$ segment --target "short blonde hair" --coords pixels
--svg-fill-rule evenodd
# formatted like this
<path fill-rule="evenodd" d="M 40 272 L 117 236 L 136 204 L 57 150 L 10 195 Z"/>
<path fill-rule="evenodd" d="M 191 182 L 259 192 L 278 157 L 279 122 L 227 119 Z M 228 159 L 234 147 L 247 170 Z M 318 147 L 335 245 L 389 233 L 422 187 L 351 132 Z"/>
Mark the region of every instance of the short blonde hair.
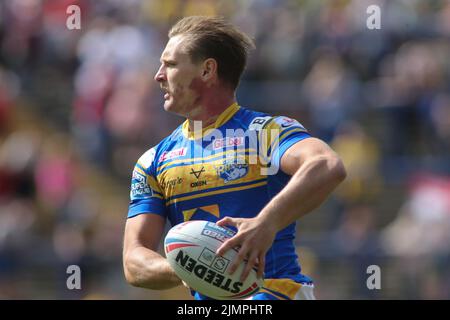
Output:
<path fill-rule="evenodd" d="M 239 84 L 240 78 L 245 68 L 249 51 L 255 47 L 253 40 L 234 26 L 220 17 L 190 16 L 178 21 L 171 29 L 168 34 L 169 38 L 179 35 L 187 36 L 187 42 L 185 47 L 193 62 L 196 63 L 209 58 L 216 59 L 218 66 L 218 75 L 221 80 L 229 84 L 235 90 Z"/>

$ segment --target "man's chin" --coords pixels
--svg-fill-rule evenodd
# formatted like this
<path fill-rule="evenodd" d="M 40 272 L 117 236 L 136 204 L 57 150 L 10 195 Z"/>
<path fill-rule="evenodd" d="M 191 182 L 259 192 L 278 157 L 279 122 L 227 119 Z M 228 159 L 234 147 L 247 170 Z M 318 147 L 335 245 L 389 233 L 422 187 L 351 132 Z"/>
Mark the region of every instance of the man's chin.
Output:
<path fill-rule="evenodd" d="M 164 110 L 168 112 L 174 112 L 174 109 L 176 109 L 174 105 L 169 101 L 171 100 L 166 100 L 164 103 Z"/>
<path fill-rule="evenodd" d="M 164 110 L 167 112 L 178 115 L 183 116 L 183 114 L 178 110 L 174 104 L 170 103 L 168 102 L 170 101 L 165 101 L 164 106 Z"/>
<path fill-rule="evenodd" d="M 163 107 L 166 112 L 171 112 L 171 105 L 167 103 L 167 101 L 165 102 L 164 103 Z"/>

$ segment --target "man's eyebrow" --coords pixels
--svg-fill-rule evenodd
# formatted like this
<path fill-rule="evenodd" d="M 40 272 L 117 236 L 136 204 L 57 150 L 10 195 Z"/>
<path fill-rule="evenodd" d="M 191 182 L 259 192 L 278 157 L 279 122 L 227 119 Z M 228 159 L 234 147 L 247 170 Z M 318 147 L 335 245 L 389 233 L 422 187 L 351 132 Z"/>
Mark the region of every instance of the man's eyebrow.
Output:
<path fill-rule="evenodd" d="M 172 59 L 166 58 L 160 58 L 160 62 L 163 63 L 175 63 L 176 61 Z"/>

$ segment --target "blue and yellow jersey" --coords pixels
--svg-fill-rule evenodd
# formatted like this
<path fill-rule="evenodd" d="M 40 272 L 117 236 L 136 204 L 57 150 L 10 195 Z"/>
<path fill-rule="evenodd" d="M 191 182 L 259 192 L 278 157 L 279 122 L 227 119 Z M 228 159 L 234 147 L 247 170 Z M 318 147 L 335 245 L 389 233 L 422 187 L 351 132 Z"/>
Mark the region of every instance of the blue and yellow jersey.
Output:
<path fill-rule="evenodd" d="M 294 144 L 310 136 L 304 127 L 297 121 L 286 117 L 269 115 L 239 106 L 235 103 L 226 109 L 211 126 L 197 130 L 190 131 L 187 120 L 169 136 L 142 155 L 135 166 L 132 178 L 128 218 L 143 214 L 157 214 L 166 218 L 174 225 L 190 220 L 207 220 L 215 222 L 226 216 L 250 218 L 256 216 L 260 211 L 289 181 L 290 177 L 279 169 L 280 160 L 286 150 Z M 281 279 L 292 280 L 297 283 L 311 282 L 310 279 L 302 275 L 295 250 L 294 242 L 295 234 L 295 222 L 278 233 L 272 246 L 266 256 L 265 279 Z"/>

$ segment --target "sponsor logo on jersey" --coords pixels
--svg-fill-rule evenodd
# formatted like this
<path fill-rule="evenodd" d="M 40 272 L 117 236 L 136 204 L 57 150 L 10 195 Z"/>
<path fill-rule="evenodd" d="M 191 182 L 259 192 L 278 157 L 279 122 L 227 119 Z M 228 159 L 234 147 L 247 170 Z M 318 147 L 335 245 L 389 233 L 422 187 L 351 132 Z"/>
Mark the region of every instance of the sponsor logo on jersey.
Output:
<path fill-rule="evenodd" d="M 171 188 L 173 188 L 178 185 L 183 183 L 183 178 L 179 177 L 177 177 L 166 181 L 165 179 L 161 184 L 161 187 L 164 189 L 166 189 L 166 187 Z"/>
<path fill-rule="evenodd" d="M 229 147 L 241 146 L 244 145 L 245 140 L 244 137 L 228 137 L 221 139 L 217 139 L 213 141 L 213 148 L 214 150 Z"/>
<path fill-rule="evenodd" d="M 284 117 L 283 117 L 281 121 L 281 127 L 285 128 L 290 126 L 294 124 L 295 122 L 296 124 L 296 120 L 290 118 Z"/>
<path fill-rule="evenodd" d="M 191 169 L 190 175 L 191 174 L 192 174 L 198 179 L 199 179 L 201 175 L 205 170 L 203 165 L 202 168 L 200 170 L 196 171 L 192 168 Z"/>
<path fill-rule="evenodd" d="M 184 148 L 180 148 L 169 151 L 164 151 L 161 155 L 158 160 L 158 162 L 169 160 L 183 156 L 187 155 L 186 154 L 187 148 L 183 147 Z"/>
<path fill-rule="evenodd" d="M 263 117 L 257 117 L 253 119 L 249 126 L 249 130 L 257 130 L 257 131 L 263 128 L 265 124 L 269 122 L 272 118 L 271 116 L 267 116 Z"/>
<path fill-rule="evenodd" d="M 285 117 L 280 117 L 282 118 L 278 118 L 275 120 L 281 127 L 282 128 L 286 128 L 290 127 L 294 125 L 299 129 L 300 129 L 303 131 L 307 132 L 306 128 L 296 120 L 291 118 Z"/>
<path fill-rule="evenodd" d="M 196 187 L 200 187 L 206 185 L 207 185 L 207 181 L 205 180 L 201 180 L 193 182 L 189 185 L 193 188 Z"/>
<path fill-rule="evenodd" d="M 199 187 L 206 185 L 207 185 L 207 181 L 205 180 L 199 180 L 192 182 L 190 185 L 192 188 Z M 204 171 L 205 173 L 205 170 L 203 166 L 202 167 L 200 170 L 196 171 L 192 168 L 190 174 L 194 175 L 197 178 L 195 179 L 200 179 L 201 176 Z"/>

